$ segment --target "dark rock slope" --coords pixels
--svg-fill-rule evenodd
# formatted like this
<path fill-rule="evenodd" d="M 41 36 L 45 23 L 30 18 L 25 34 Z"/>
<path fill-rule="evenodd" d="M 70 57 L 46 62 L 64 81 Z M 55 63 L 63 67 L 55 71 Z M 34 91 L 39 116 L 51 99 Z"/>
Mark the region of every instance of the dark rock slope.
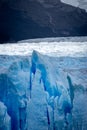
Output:
<path fill-rule="evenodd" d="M 60 0 L 0 0 L 0 43 L 11 41 L 12 42 L 25 39 L 36 38 L 49 37 L 68 36 L 82 36 L 80 35 L 86 36 L 87 34 L 87 13 L 83 10 L 60 2 Z"/>

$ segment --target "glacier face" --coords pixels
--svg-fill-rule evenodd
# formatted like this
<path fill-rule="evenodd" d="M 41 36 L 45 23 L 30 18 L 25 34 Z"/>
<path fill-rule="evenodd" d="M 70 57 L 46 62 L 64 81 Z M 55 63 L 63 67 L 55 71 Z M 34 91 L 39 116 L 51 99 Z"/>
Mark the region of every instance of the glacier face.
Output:
<path fill-rule="evenodd" d="M 87 74 L 87 57 L 72 57 L 66 56 L 56 57 L 52 57 L 44 55 L 41 54 L 36 51 L 33 51 L 32 56 L 11 56 L 1 55 L 0 58 L 0 119 L 1 121 L 4 116 L 7 118 L 8 123 L 5 125 L 9 124 L 7 128 L 9 129 L 5 128 L 2 130 L 87 130 L 87 77 L 86 72 Z M 4 115 L 4 111 L 6 111 L 6 107 L 7 109 L 7 113 L 8 114 Z M 11 126 L 10 128 L 10 124 L 11 122 Z M 3 108 L 4 105 L 4 109 Z"/>

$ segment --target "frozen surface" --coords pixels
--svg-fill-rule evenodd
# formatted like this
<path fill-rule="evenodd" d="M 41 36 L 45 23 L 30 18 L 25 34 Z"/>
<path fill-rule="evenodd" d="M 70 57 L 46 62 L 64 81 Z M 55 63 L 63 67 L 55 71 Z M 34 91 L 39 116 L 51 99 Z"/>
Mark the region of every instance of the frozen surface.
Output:
<path fill-rule="evenodd" d="M 27 40 L 27 43 L 17 44 L 13 44 L 9 46 L 9 44 L 5 45 L 0 45 L 0 53 L 3 55 L 0 55 L 0 127 L 5 126 L 3 120 L 4 116 L 7 120 L 6 125 L 3 129 L 0 128 L 0 130 L 83 130 L 87 130 L 87 54 L 87 42 L 63 42 L 59 43 L 58 41 L 52 43 L 52 41 L 48 47 L 48 41 L 40 42 L 42 43 L 37 42 L 36 44 L 32 42 L 32 46 Z M 11 122 L 11 128 L 10 125 L 10 120 Z M 6 112 L 8 114 L 5 114 L 5 110 Z M 5 50 L 8 49 L 9 51 Z"/>
<path fill-rule="evenodd" d="M 54 57 L 57 56 L 55 57 L 65 56 L 78 57 L 82 57 L 87 56 L 87 37 L 69 37 L 65 38 L 61 37 L 63 38 L 54 38 L 38 39 L 34 39 L 22 41 L 19 42 L 14 44 L 8 43 L 9 44 L 4 44 L 0 45 L 0 54 L 3 55 L 23 55 L 21 56 L 28 55 L 32 55 L 33 50 L 36 50 L 41 53 L 47 55 Z"/>

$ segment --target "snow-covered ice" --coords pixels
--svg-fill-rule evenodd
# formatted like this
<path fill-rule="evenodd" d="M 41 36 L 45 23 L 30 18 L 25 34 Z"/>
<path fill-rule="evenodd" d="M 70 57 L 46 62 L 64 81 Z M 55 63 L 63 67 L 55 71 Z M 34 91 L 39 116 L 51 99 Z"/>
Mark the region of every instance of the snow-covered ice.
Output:
<path fill-rule="evenodd" d="M 3 55 L 19 55 L 23 56 L 28 55 L 32 55 L 33 50 L 36 50 L 41 53 L 45 55 L 48 55 L 53 57 L 57 56 L 56 57 L 64 56 L 79 57 L 83 57 L 87 55 L 87 44 L 86 40 L 85 42 L 56 42 L 56 41 L 48 43 L 50 42 L 46 41 L 43 41 L 38 43 L 32 42 L 33 43 L 28 43 L 28 41 L 24 41 L 26 42 L 15 44 L 17 43 L 13 44 L 6 44 L 0 45 L 0 54 Z"/>

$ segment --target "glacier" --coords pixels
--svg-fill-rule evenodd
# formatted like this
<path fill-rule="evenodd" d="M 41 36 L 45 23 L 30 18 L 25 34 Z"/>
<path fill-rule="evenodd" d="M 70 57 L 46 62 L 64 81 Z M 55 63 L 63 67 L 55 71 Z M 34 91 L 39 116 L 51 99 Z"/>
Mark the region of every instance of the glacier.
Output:
<path fill-rule="evenodd" d="M 44 54 L 39 52 L 35 50 L 30 54 L 24 55 L 5 55 L 0 55 L 0 130 L 87 130 L 87 62 L 86 49 L 84 46 L 85 52 L 83 50 L 79 50 L 82 55 L 78 55 L 78 52 L 75 52 L 75 56 L 71 55 L 72 54 L 67 53 L 67 55 L 62 54 L 58 56 L 53 56 Z M 22 47 L 22 44 L 18 45 Z M 20 52 L 23 53 L 23 51 Z M 79 47 L 79 42 L 78 45 Z"/>

